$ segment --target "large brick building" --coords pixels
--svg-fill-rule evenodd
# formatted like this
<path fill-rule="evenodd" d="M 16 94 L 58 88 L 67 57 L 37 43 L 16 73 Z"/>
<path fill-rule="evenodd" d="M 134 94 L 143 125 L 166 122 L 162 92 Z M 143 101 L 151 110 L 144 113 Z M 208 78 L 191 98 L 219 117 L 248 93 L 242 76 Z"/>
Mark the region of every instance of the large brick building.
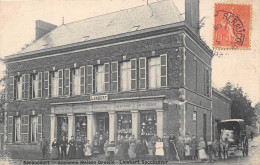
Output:
<path fill-rule="evenodd" d="M 174 132 L 177 136 L 187 133 L 208 139 L 212 139 L 212 104 L 211 81 L 211 62 L 213 55 L 211 49 L 199 38 L 199 0 L 185 0 L 185 20 L 170 0 L 164 0 L 155 3 L 107 14 L 57 26 L 41 21 L 36 21 L 36 41 L 29 45 L 19 53 L 5 57 L 7 69 L 7 97 L 5 124 L 5 147 L 20 150 L 34 151 L 39 149 L 39 142 L 44 135 L 50 142 L 56 137 L 66 136 L 69 140 L 71 135 L 86 136 L 91 142 L 96 131 L 108 135 L 110 141 L 114 141 L 120 136 L 128 136 L 132 134 L 139 138 L 150 139 L 154 134 L 160 137 L 164 134 Z"/>

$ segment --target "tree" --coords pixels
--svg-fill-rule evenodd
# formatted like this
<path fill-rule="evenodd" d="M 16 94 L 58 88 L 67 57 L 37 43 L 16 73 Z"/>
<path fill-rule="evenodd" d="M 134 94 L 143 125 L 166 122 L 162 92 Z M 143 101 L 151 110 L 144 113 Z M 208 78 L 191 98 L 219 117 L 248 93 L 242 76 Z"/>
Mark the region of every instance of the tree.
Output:
<path fill-rule="evenodd" d="M 225 84 L 227 85 L 221 89 L 221 92 L 227 96 L 231 99 L 231 118 L 234 119 L 244 119 L 246 124 L 249 125 L 250 125 L 254 124 L 255 116 L 254 108 L 251 106 L 251 102 L 248 98 L 248 97 L 243 91 L 242 87 L 238 87 L 240 86 L 238 84 L 236 87 L 229 82 Z"/>
<path fill-rule="evenodd" d="M 0 77 L 0 123 L 1 125 L 4 121 L 4 112 L 5 96 L 5 84 L 6 74 L 4 73 L 5 74 L 1 75 L 3 77 Z M 3 59 L 1 58 L 0 57 L 0 62 L 3 63 Z"/>

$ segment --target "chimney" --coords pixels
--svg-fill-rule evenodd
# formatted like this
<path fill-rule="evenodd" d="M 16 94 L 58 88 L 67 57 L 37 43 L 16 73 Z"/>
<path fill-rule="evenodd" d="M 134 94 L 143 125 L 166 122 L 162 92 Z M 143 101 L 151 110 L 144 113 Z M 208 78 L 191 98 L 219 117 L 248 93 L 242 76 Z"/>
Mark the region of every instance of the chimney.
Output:
<path fill-rule="evenodd" d="M 199 0 L 185 0 L 185 22 L 198 34 L 200 34 L 199 29 Z"/>
<path fill-rule="evenodd" d="M 57 27 L 57 26 L 46 22 L 39 20 L 37 20 L 35 21 L 36 25 L 36 34 L 35 39 L 37 40 L 39 39 L 51 31 Z"/>

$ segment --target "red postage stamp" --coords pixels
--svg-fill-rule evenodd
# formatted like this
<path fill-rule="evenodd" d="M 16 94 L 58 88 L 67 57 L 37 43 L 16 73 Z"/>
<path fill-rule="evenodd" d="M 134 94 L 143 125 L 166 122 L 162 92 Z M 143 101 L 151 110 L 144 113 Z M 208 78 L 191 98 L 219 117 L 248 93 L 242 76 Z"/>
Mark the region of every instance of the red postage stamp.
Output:
<path fill-rule="evenodd" d="M 218 48 L 231 49 L 235 48 L 242 49 L 246 49 L 250 48 L 250 34 L 251 12 L 251 5 L 231 4 L 215 4 L 215 15 L 213 45 L 214 48 Z"/>

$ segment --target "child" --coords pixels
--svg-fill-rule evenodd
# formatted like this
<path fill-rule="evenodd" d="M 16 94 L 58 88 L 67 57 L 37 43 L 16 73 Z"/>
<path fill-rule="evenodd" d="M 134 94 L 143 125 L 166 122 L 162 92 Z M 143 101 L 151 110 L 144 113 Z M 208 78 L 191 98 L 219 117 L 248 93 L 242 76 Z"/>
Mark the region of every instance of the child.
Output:
<path fill-rule="evenodd" d="M 160 161 L 162 159 L 164 155 L 163 142 L 162 143 L 161 138 L 158 138 L 158 140 L 155 144 L 155 148 L 156 148 L 155 154 L 159 159 Z"/>
<path fill-rule="evenodd" d="M 85 155 L 88 160 L 92 154 L 90 142 L 89 144 L 89 140 L 87 140 L 85 146 Z"/>
<path fill-rule="evenodd" d="M 191 138 L 190 139 L 189 134 L 187 133 L 184 139 L 184 144 L 185 154 L 185 158 L 191 159 L 190 158 L 191 154 L 190 155 L 191 146 L 190 148 Z"/>

